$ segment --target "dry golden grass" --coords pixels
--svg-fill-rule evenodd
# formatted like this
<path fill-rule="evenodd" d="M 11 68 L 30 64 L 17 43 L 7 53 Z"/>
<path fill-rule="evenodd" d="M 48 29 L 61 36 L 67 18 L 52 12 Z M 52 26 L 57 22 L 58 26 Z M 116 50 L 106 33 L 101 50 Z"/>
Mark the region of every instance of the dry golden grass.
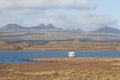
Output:
<path fill-rule="evenodd" d="M 41 59 L 37 58 L 39 59 L 34 59 L 32 60 L 39 61 L 48 61 L 48 63 L 40 64 L 33 64 L 15 65 L 0 65 L 0 80 L 120 80 L 120 58 L 51 58 Z"/>
<path fill-rule="evenodd" d="M 23 77 L 21 76 L 17 76 L 11 75 L 5 78 L 0 79 L 3 80 L 24 80 L 22 79 L 27 80 L 119 80 L 120 78 L 120 73 L 119 71 L 115 72 L 107 71 L 97 70 L 93 71 L 87 70 L 82 71 L 74 69 L 70 69 L 72 70 L 59 71 L 55 72 L 57 71 L 51 71 L 37 72 L 23 72 L 19 74 L 27 75 Z"/>

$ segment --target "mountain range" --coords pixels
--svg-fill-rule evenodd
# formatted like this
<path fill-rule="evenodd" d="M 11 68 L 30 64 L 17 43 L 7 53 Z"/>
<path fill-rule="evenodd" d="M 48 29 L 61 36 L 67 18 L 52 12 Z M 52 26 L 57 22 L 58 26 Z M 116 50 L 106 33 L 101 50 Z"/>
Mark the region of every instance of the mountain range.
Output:
<path fill-rule="evenodd" d="M 0 29 L 9 30 L 15 30 L 28 29 L 56 29 L 56 27 L 54 25 L 50 24 L 47 25 L 43 24 L 35 25 L 37 26 L 26 27 L 16 24 L 8 24 L 4 26 Z"/>
<path fill-rule="evenodd" d="M 105 25 L 105 26 L 102 27 L 92 32 L 97 33 L 111 33 L 120 34 L 120 30 L 110 27 Z"/>
<path fill-rule="evenodd" d="M 1 28 L 0 29 L 5 30 L 54 30 L 67 31 L 80 32 L 85 32 L 79 28 L 78 29 L 74 29 L 74 28 L 69 30 L 65 29 L 67 30 L 61 28 L 57 28 L 57 27 L 50 23 L 51 24 L 44 25 L 46 24 L 40 24 L 35 26 L 27 27 L 22 26 L 17 24 L 8 24 L 4 26 Z M 106 25 L 102 25 L 101 28 L 97 29 L 93 31 L 90 32 L 95 33 L 109 33 L 120 34 L 120 30 L 118 29 L 113 28 Z"/>
<path fill-rule="evenodd" d="M 4 26 L 0 29 L 9 30 L 13 29 L 16 30 L 24 29 L 26 27 L 16 24 L 8 24 Z"/>
<path fill-rule="evenodd" d="M 41 24 L 34 26 L 28 28 L 30 29 L 54 29 L 52 30 L 56 29 L 56 25 L 55 27 L 54 25 L 50 23 L 51 24 L 45 25 L 46 24 Z"/>

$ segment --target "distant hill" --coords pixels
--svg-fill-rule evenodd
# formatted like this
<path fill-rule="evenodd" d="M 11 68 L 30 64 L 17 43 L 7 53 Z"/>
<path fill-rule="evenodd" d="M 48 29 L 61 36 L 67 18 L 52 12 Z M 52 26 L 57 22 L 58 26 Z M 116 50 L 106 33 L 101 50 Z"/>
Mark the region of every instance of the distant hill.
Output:
<path fill-rule="evenodd" d="M 8 24 L 2 27 L 1 29 L 6 31 L 7 29 L 7 31 L 11 30 L 15 30 L 16 31 L 20 30 L 25 31 L 23 30 L 28 31 L 33 30 L 31 31 L 36 30 L 49 31 L 53 30 L 57 31 L 70 32 L 78 33 L 81 32 L 79 33 L 83 32 L 81 33 L 85 32 L 79 28 L 67 29 L 58 28 L 52 24 L 51 23 L 46 25 L 44 24 L 40 24 L 35 26 L 27 27 L 22 26 L 17 24 Z M 104 25 L 100 25 L 100 28 L 94 31 L 91 32 L 96 33 L 109 33 L 120 34 L 120 30 L 114 28 Z"/>
<path fill-rule="evenodd" d="M 103 27 L 98 29 L 92 32 L 99 33 L 111 33 L 120 34 L 120 30 L 107 26 L 103 26 Z"/>
<path fill-rule="evenodd" d="M 56 29 L 56 27 L 52 24 L 44 25 L 46 24 L 38 24 L 40 25 L 29 27 L 32 29 L 48 29 L 46 30 L 51 29 Z"/>
<path fill-rule="evenodd" d="M 73 42 L 71 41 L 87 42 L 120 42 L 120 34 L 119 36 L 120 30 L 112 28 L 113 27 L 103 26 L 100 25 L 100 28 L 96 30 L 93 32 L 85 32 L 80 29 L 81 28 L 73 27 L 72 29 L 70 28 L 66 29 L 58 28 L 52 24 L 44 25 L 46 24 L 40 24 L 36 26 L 30 27 L 31 26 L 27 27 L 26 27 L 16 24 L 9 24 L 5 26 L 0 29 L 0 41 L 5 41 L 9 43 L 22 43 L 20 42 L 36 43 L 45 44 L 51 42 L 64 42 L 68 41 Z M 1 44 L 5 44 L 2 42 L 0 42 Z"/>
<path fill-rule="evenodd" d="M 6 30 L 30 30 L 28 29 L 35 30 L 62 30 L 62 28 L 58 28 L 52 24 L 51 23 L 47 25 L 43 24 L 35 25 L 37 26 L 26 27 L 16 24 L 8 24 L 2 27 L 1 29 Z"/>
<path fill-rule="evenodd" d="M 16 24 L 8 24 L 4 26 L 0 29 L 11 30 L 19 30 L 24 29 L 24 26 L 23 26 Z"/>

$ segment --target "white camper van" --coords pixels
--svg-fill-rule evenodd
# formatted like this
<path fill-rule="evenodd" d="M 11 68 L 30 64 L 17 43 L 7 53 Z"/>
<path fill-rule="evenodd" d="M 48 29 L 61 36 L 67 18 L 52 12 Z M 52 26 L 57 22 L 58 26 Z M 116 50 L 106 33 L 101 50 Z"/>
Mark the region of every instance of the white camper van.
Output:
<path fill-rule="evenodd" d="M 75 52 L 68 52 L 68 57 L 73 58 L 75 57 Z"/>

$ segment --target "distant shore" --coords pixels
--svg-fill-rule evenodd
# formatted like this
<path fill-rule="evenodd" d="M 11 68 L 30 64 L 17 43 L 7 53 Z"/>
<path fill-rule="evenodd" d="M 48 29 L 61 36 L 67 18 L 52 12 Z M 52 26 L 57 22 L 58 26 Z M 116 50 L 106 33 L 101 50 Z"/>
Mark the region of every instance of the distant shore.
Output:
<path fill-rule="evenodd" d="M 12 43 L 0 42 L 0 51 L 65 51 L 69 52 L 70 51 L 74 51 L 78 52 L 80 51 L 85 52 L 83 51 L 87 52 L 87 51 L 91 52 L 89 51 L 93 52 L 102 51 L 100 52 L 105 52 L 109 51 L 107 52 L 111 51 L 118 52 L 120 51 L 120 42 L 71 42 L 67 41 L 69 42 L 65 41 L 67 42 L 51 42 L 44 44 L 40 44 L 26 43 L 27 42 L 21 43 Z"/>

